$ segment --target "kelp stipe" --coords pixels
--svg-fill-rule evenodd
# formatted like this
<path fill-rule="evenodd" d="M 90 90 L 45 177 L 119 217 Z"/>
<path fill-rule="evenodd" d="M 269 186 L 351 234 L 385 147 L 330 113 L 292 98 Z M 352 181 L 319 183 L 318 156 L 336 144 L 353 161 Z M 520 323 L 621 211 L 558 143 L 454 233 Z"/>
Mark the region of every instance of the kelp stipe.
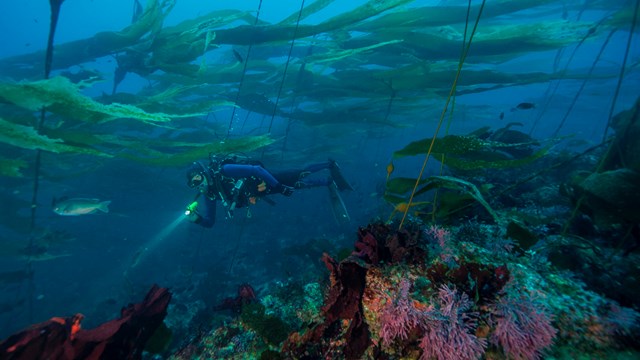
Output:
<path fill-rule="evenodd" d="M 439 131 L 441 127 L 450 102 L 452 97 L 455 92 L 458 80 L 465 60 L 467 56 L 475 34 L 486 2 L 486 0 L 483 0 L 479 10 L 479 12 L 468 42 L 459 61 L 458 67 L 451 89 L 444 106 L 438 123 L 421 169 L 418 176 L 410 197 L 408 201 L 408 205 L 399 225 L 399 229 L 401 229 L 406 218 L 420 179 L 421 179 L 424 172 Z"/>

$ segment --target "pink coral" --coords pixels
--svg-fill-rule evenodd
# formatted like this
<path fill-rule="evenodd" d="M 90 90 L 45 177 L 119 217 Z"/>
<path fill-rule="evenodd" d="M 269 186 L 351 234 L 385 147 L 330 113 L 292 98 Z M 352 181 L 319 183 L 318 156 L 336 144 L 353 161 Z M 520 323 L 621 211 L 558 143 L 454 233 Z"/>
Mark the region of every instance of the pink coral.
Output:
<path fill-rule="evenodd" d="M 411 284 L 407 279 L 403 279 L 400 284 L 399 293 L 395 300 L 387 303 L 381 312 L 380 319 L 381 326 L 380 335 L 383 345 L 388 346 L 397 338 L 404 340 L 408 338 L 410 330 L 417 327 L 420 321 L 420 313 L 413 305 L 411 300 L 408 296 Z"/>
<path fill-rule="evenodd" d="M 421 359 L 477 359 L 483 355 L 486 345 L 486 340 L 477 338 L 473 333 L 476 323 L 472 314 L 467 311 L 474 305 L 465 293 L 459 294 L 455 289 L 444 285 L 439 289 L 437 301 L 439 305 L 438 309 L 424 315 L 428 315 L 422 324 L 425 334 L 420 342 L 420 347 L 423 351 Z"/>
<path fill-rule="evenodd" d="M 473 333 L 476 323 L 472 314 L 467 311 L 474 305 L 465 293 L 458 293 L 456 289 L 443 286 L 439 289 L 435 302 L 437 307 L 431 306 L 425 309 L 417 309 L 408 295 L 411 284 L 404 278 L 400 285 L 399 293 L 395 300 L 384 307 L 380 315 L 381 326 L 380 335 L 383 345 L 388 346 L 396 339 L 407 340 L 412 330 L 420 331 L 422 338 L 419 345 L 423 351 L 421 359 L 477 359 L 483 355 L 486 344 L 485 340 L 477 338 Z"/>
<path fill-rule="evenodd" d="M 432 225 L 431 227 L 424 232 L 429 236 L 436 241 L 439 246 L 441 252 L 440 257 L 442 261 L 450 265 L 455 258 L 451 240 L 452 236 L 450 231 L 444 228 L 440 227 L 436 225 Z"/>
<path fill-rule="evenodd" d="M 509 358 L 518 359 L 540 359 L 543 350 L 552 344 L 556 334 L 556 329 L 552 327 L 550 317 L 545 313 L 541 307 L 537 305 L 528 297 L 524 295 L 517 299 L 514 299 L 507 296 L 499 300 L 496 304 L 494 315 L 498 318 L 494 321 L 495 329 L 491 339 L 492 342 L 502 347 L 505 353 Z"/>
<path fill-rule="evenodd" d="M 451 234 L 449 230 L 443 228 L 436 225 L 432 225 L 426 230 L 426 234 L 431 236 L 437 241 L 441 248 L 445 248 L 450 240 Z"/>

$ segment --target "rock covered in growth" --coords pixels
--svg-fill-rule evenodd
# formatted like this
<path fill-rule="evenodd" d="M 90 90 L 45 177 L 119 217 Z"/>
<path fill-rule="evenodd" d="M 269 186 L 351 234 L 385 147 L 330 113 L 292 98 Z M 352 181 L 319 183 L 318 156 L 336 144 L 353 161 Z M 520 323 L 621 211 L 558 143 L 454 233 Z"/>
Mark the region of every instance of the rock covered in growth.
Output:
<path fill-rule="evenodd" d="M 251 358 L 308 359 L 473 359 L 486 358 L 539 359 L 552 355 L 563 359 L 563 350 L 606 357 L 618 349 L 626 349 L 638 334 L 638 313 L 586 289 L 585 285 L 563 273 L 557 273 L 531 252 L 516 252 L 499 240 L 482 235 L 482 231 L 499 236 L 493 227 L 473 232 L 430 228 L 426 231 L 398 231 L 385 224 L 373 224 L 360 229 L 353 253 L 340 262 L 325 254 L 322 260 L 330 273 L 323 306 L 308 307 L 318 312 L 314 317 L 305 312 L 304 321 L 285 321 L 292 331 L 281 344 L 279 335 L 265 338 L 255 320 L 242 315 L 211 332 L 172 359 L 186 359 L 195 356 L 236 359 Z M 278 291 L 259 299 L 264 319 L 276 316 L 282 319 L 292 318 L 287 308 L 304 302 L 307 291 Z"/>
<path fill-rule="evenodd" d="M 499 250 L 464 241 L 451 235 L 447 242 L 442 242 L 431 236 L 433 228 L 414 237 L 405 254 L 423 254 L 423 258 L 409 256 L 393 259 L 389 250 L 390 239 L 405 237 L 386 225 L 375 224 L 360 230 L 353 255 L 339 263 L 325 255 L 324 261 L 331 273 L 331 284 L 322 309 L 323 320 L 307 330 L 291 334 L 282 349 L 282 356 L 294 358 L 399 359 L 404 358 L 437 359 L 470 359 L 505 356 L 516 359 L 540 359 L 551 353 L 558 354 L 560 347 L 568 344 L 587 353 L 599 342 L 610 346 L 620 334 L 637 333 L 637 313 L 631 309 L 626 309 L 585 289 L 581 283 L 572 283 L 547 269 L 543 271 L 527 254 L 508 254 L 508 249 Z M 615 324 L 617 331 L 596 331 Z M 612 305 L 609 311 L 600 311 L 606 305 Z M 590 315 L 587 319 L 580 320 L 580 315 Z M 580 314 L 570 310 L 584 309 Z M 450 255 L 444 259 L 441 255 L 445 252 Z M 437 247 L 447 246 L 446 252 Z M 497 257 L 496 251 L 506 252 Z"/>

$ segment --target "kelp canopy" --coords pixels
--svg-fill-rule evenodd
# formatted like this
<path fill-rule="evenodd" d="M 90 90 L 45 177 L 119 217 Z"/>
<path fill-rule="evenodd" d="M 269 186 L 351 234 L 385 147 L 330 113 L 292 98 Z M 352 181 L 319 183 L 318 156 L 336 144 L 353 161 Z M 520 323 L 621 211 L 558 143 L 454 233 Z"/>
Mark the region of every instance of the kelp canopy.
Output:
<path fill-rule="evenodd" d="M 317 0 L 275 22 L 265 21 L 252 12 L 219 9 L 169 26 L 163 24 L 178 0 L 148 0 L 141 16 L 120 31 L 102 31 L 83 39 L 56 44 L 52 79 L 40 79 L 45 54 L 41 51 L 0 59 L 0 113 L 6 133 L 34 133 L 31 115 L 45 106 L 50 116 L 38 139 L 50 137 L 49 146 L 37 145 L 48 151 L 68 151 L 99 156 L 123 157 L 147 163 L 178 165 L 170 161 L 151 160 L 186 153 L 179 160 L 188 160 L 206 153 L 205 148 L 223 151 L 250 151 L 270 144 L 285 134 L 273 134 L 273 117 L 306 126 L 327 139 L 333 136 L 332 126 L 350 124 L 361 133 L 383 133 L 430 121 L 425 109 L 441 102 L 448 93 L 465 42 L 471 30 L 469 20 L 480 14 L 480 2 L 450 2 L 436 4 L 407 0 L 368 1 L 336 16 L 327 11 L 339 2 L 328 0 Z M 574 69 L 501 66 L 526 54 L 549 53 L 580 44 L 601 43 L 608 32 L 625 28 L 632 18 L 629 8 L 616 2 L 590 1 L 590 10 L 603 16 L 587 19 L 578 16 L 585 10 L 579 2 L 544 0 L 502 0 L 487 2 L 456 90 L 459 95 L 566 79 L 582 80 L 596 75 Z M 262 122 L 256 134 L 256 124 L 237 126 L 217 119 L 216 112 L 236 114 L 239 110 L 271 117 L 268 129 Z M 134 73 L 148 80 L 147 86 L 133 92 L 119 84 Z M 4 144 L 33 150 L 35 137 L 2 138 Z M 213 148 L 201 140 L 173 141 L 196 131 L 214 134 Z M 114 68 L 89 71 L 89 63 L 115 57 Z M 96 96 L 92 89 L 105 80 L 113 91 Z M 322 142 L 293 150 L 297 155 L 326 144 Z M 615 72 L 598 72 L 599 79 L 615 77 Z M 186 151 L 191 147 L 200 147 L 200 151 Z M 4 174 L 17 174 L 5 169 Z"/>

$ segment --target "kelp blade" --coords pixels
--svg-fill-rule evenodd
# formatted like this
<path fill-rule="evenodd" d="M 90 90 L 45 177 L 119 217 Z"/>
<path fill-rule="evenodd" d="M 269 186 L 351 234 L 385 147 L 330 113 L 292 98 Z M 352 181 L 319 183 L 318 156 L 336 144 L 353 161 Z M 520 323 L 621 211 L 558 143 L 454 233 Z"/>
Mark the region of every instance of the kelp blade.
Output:
<path fill-rule="evenodd" d="M 113 157 L 110 155 L 97 150 L 83 147 L 72 146 L 64 143 L 62 139 L 53 139 L 38 133 L 35 128 L 27 126 L 12 123 L 0 118 L 0 142 L 8 144 L 17 147 L 34 150 L 37 149 L 58 153 L 67 153 L 67 152 L 101 156 L 108 157 Z"/>

